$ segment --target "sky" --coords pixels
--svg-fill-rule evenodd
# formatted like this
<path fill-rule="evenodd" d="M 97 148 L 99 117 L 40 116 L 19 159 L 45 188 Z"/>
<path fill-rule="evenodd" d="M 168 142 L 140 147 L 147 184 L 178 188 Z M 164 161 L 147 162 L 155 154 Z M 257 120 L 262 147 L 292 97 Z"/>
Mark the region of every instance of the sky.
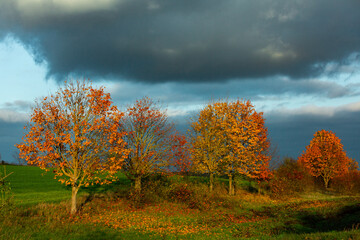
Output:
<path fill-rule="evenodd" d="M 95 86 L 104 86 L 111 95 L 114 103 L 123 109 L 137 99 L 147 96 L 160 101 L 166 106 L 169 117 L 184 132 L 191 117 L 210 101 L 222 98 L 251 100 L 257 112 L 263 112 L 271 141 L 280 157 L 288 156 L 296 158 L 303 152 L 316 131 L 323 129 L 332 131 L 341 139 L 348 156 L 360 161 L 360 2 L 356 0 L 293 0 L 193 0 L 189 1 L 161 0 L 0 0 L 0 152 L 2 159 L 9 162 L 13 161 L 14 144 L 20 143 L 24 132 L 23 128 L 28 122 L 35 99 L 54 93 L 66 79 L 90 78 Z"/>

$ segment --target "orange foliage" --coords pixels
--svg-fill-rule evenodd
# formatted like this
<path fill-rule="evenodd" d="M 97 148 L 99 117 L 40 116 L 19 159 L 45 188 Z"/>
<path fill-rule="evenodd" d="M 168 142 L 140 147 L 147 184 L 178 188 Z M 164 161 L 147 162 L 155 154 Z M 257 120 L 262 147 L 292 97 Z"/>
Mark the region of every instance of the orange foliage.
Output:
<path fill-rule="evenodd" d="M 264 125 L 264 119 L 262 113 L 257 113 L 250 101 L 242 101 L 238 100 L 233 102 L 223 101 L 216 102 L 207 106 L 200 112 L 198 121 L 192 123 L 192 141 L 194 161 L 199 168 L 212 173 L 220 172 L 229 175 L 230 182 L 234 174 L 242 174 L 252 178 L 263 179 L 267 178 L 269 174 L 268 165 L 270 157 L 266 153 L 269 147 L 269 142 L 267 138 L 267 129 Z M 232 186 L 230 184 L 230 191 Z"/>
<path fill-rule="evenodd" d="M 322 130 L 315 133 L 313 138 L 303 153 L 298 160 L 309 172 L 312 176 L 319 177 L 319 176 L 323 179 L 326 189 L 330 180 L 335 177 L 347 173 L 349 169 L 352 165 L 352 160 L 347 157 L 340 140 L 333 132 L 329 131 Z"/>
<path fill-rule="evenodd" d="M 72 213 L 76 212 L 76 195 L 79 187 L 97 183 L 109 183 L 114 179 L 114 175 L 121 167 L 124 158 L 128 155 L 123 138 L 126 132 L 118 132 L 120 119 L 124 115 L 111 103 L 110 94 L 104 92 L 103 88 L 96 89 L 85 82 L 65 83 L 65 88 L 61 88 L 55 94 L 38 101 L 33 111 L 29 125 L 25 127 L 28 131 L 23 138 L 23 143 L 16 145 L 20 151 L 20 157 L 24 158 L 31 165 L 37 165 L 43 169 L 54 168 L 55 175 L 61 182 L 72 186 L 73 190 L 72 201 Z"/>

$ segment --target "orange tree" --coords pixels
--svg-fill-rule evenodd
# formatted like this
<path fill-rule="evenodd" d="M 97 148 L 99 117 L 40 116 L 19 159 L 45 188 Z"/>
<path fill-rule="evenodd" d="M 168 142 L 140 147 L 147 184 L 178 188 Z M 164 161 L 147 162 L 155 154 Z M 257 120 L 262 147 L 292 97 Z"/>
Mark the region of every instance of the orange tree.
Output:
<path fill-rule="evenodd" d="M 323 180 L 326 188 L 328 188 L 329 181 L 334 177 L 339 176 L 348 172 L 350 165 L 351 167 L 352 160 L 348 158 L 344 150 L 340 140 L 332 131 L 320 130 L 314 134 L 314 137 L 306 148 L 306 149 L 298 159 L 298 160 L 308 171 L 312 176 L 318 177 L 320 176 Z"/>
<path fill-rule="evenodd" d="M 168 122 L 168 118 L 165 111 L 162 111 L 156 102 L 147 97 L 141 99 L 136 101 L 134 105 L 128 108 L 122 121 L 122 129 L 129 134 L 125 137 L 127 146 L 130 151 L 129 156 L 124 162 L 124 170 L 127 177 L 135 182 L 134 187 L 136 191 L 141 191 L 141 179 L 153 173 L 163 171 L 168 167 L 168 160 L 171 148 L 171 137 L 174 131 L 174 125 Z"/>
<path fill-rule="evenodd" d="M 25 158 L 29 165 L 36 165 L 47 170 L 52 167 L 59 181 L 72 186 L 71 214 L 77 212 L 76 201 L 77 193 L 80 187 L 95 183 L 100 184 L 109 183 L 116 178 L 114 174 L 121 168 L 124 158 L 128 155 L 123 138 L 126 132 L 118 131 L 123 114 L 110 102 L 110 94 L 104 92 L 103 87 L 96 89 L 85 81 L 65 83 L 64 88 L 60 88 L 56 93 L 37 102 L 32 114 L 30 122 L 26 128 L 27 132 L 23 138 L 23 142 L 17 146 L 20 151 L 20 157 Z"/>
<path fill-rule="evenodd" d="M 270 158 L 266 155 L 269 146 L 269 142 L 267 138 L 267 129 L 264 125 L 264 119 L 262 113 L 257 113 L 250 101 L 245 101 L 237 100 L 235 101 L 220 101 L 209 104 L 200 112 L 198 120 L 192 123 L 192 128 L 190 132 L 192 136 L 192 142 L 193 160 L 198 169 L 209 172 L 210 176 L 215 173 L 223 173 L 228 175 L 229 179 L 229 194 L 234 195 L 233 180 L 234 174 L 241 174 L 249 177 L 258 179 L 265 178 L 268 174 L 268 163 Z"/>

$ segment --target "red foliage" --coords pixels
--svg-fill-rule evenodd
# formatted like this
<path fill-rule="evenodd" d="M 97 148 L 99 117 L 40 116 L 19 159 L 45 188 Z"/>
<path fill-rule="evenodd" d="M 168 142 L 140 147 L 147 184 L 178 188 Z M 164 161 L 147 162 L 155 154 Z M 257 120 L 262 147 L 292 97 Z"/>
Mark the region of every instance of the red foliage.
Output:
<path fill-rule="evenodd" d="M 170 155 L 170 162 L 171 162 L 170 166 L 174 172 L 176 172 L 184 175 L 190 172 L 192 165 L 192 163 L 190 155 L 190 147 L 188 142 L 186 138 L 186 136 L 179 134 L 181 133 L 177 133 L 171 136 L 171 146 L 172 144 Z"/>

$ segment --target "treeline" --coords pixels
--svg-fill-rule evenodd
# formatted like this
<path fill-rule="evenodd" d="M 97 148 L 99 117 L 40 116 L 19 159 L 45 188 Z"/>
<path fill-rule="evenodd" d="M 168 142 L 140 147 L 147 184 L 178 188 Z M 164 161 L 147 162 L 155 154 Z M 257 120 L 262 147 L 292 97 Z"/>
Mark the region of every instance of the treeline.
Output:
<path fill-rule="evenodd" d="M 112 103 L 110 94 L 105 92 L 103 87 L 95 88 L 88 81 L 73 81 L 67 83 L 54 94 L 37 101 L 25 134 L 22 143 L 17 145 L 20 152 L 19 156 L 30 165 L 35 165 L 47 170 L 52 169 L 59 180 L 72 187 L 72 202 L 71 213 L 75 213 L 77 209 L 76 198 L 79 188 L 95 184 L 106 184 L 116 181 L 117 171 L 123 171 L 134 183 L 134 191 L 142 192 L 142 180 L 155 173 L 176 173 L 184 176 L 193 173 L 206 174 L 209 178 L 209 192 L 214 190 L 214 177 L 219 175 L 227 176 L 229 180 L 228 193 L 234 195 L 234 177 L 241 175 L 254 180 L 265 190 L 275 197 L 301 191 L 315 182 L 314 179 L 320 179 L 327 189 L 331 180 L 355 189 L 360 180 L 357 163 L 346 156 L 339 139 L 332 132 L 322 131 L 317 132 L 310 144 L 298 160 L 286 160 L 277 170 L 269 170 L 269 163 L 271 159 L 270 143 L 262 112 L 257 113 L 250 101 L 240 100 L 231 101 L 227 100 L 213 101 L 204 106 L 198 114 L 191 119 L 190 127 L 186 135 L 178 132 L 173 123 L 169 122 L 166 111 L 161 108 L 158 102 L 146 97 L 139 100 L 122 112 Z"/>

